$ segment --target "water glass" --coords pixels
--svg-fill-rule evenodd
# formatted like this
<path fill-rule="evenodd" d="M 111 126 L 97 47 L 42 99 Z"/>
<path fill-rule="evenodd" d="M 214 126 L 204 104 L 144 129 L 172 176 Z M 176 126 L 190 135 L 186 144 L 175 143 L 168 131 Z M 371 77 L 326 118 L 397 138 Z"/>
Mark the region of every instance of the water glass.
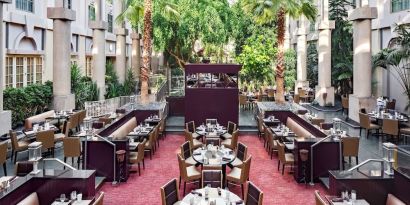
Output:
<path fill-rule="evenodd" d="M 63 202 L 66 200 L 66 195 L 65 194 L 61 194 L 60 197 L 60 201 Z"/>
<path fill-rule="evenodd" d="M 70 198 L 71 200 L 75 200 L 77 196 L 77 192 L 76 191 L 72 191 L 71 194 Z"/>
<path fill-rule="evenodd" d="M 225 187 L 225 199 L 229 204 L 230 200 L 230 193 L 228 187 Z"/>
<path fill-rule="evenodd" d="M 351 196 L 352 202 L 355 202 L 356 200 L 356 196 L 357 198 L 356 193 L 356 191 L 354 190 L 351 191 Z"/>
<path fill-rule="evenodd" d="M 78 194 L 77 195 L 77 201 L 82 201 L 82 194 L 80 193 Z"/>

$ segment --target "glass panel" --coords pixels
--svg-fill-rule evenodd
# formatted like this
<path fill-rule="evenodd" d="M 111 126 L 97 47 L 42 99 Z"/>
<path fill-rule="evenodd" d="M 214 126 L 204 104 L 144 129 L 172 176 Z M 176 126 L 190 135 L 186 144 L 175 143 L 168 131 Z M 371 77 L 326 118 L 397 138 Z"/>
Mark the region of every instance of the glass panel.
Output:
<path fill-rule="evenodd" d="M 391 3 L 391 11 L 393 12 L 397 12 L 405 10 L 410 9 L 410 0 L 392 0 Z"/>
<path fill-rule="evenodd" d="M 12 87 L 13 85 L 13 57 L 6 57 L 6 73 L 5 71 L 6 76 L 4 77 L 6 77 L 5 81 L 6 81 L 5 83 L 6 87 Z"/>
<path fill-rule="evenodd" d="M 33 12 L 33 0 L 16 0 L 16 9 L 29 12 Z"/>
<path fill-rule="evenodd" d="M 113 16 L 110 14 L 109 13 L 107 17 L 108 21 L 108 32 L 113 33 Z"/>
<path fill-rule="evenodd" d="M 91 77 L 92 75 L 92 57 L 87 57 L 86 60 L 86 75 L 87 77 Z"/>
<path fill-rule="evenodd" d="M 41 57 L 39 57 L 35 60 L 37 60 L 36 69 L 36 83 L 42 83 L 42 79 L 43 67 L 43 58 Z"/>
<path fill-rule="evenodd" d="M 16 57 L 16 87 L 23 87 L 23 83 L 24 69 L 24 57 Z"/>
<path fill-rule="evenodd" d="M 33 80 L 34 76 L 34 57 L 27 57 L 27 85 L 33 84 L 34 78 Z"/>
<path fill-rule="evenodd" d="M 94 21 L 96 18 L 95 13 L 95 9 L 94 5 L 89 5 L 88 8 L 89 16 L 89 20 Z"/>

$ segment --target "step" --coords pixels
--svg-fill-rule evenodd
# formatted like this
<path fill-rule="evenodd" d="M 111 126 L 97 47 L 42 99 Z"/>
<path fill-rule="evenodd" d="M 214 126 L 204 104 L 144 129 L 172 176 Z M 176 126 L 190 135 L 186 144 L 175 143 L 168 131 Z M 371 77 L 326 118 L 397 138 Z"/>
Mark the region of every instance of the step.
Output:
<path fill-rule="evenodd" d="M 319 179 L 326 188 L 329 189 L 330 187 L 329 177 L 319 177 Z"/>

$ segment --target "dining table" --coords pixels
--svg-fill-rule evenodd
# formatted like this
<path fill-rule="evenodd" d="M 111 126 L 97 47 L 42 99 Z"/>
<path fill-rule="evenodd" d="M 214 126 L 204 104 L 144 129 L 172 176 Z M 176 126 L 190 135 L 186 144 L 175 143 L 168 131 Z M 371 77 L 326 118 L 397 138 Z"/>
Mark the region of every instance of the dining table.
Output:
<path fill-rule="evenodd" d="M 343 199 L 337 196 L 332 196 L 326 195 L 325 198 L 329 203 L 329 204 L 334 205 L 371 205 L 364 199 L 358 199 L 354 200 L 354 203 L 350 198 L 350 201 L 345 200 L 344 202 Z"/>
<path fill-rule="evenodd" d="M 206 187 L 201 189 L 194 190 L 185 196 L 182 200 L 180 204 L 181 205 L 192 205 L 190 204 L 199 205 L 209 205 L 210 200 L 211 201 L 215 201 L 215 205 L 244 205 L 244 202 L 239 196 L 232 192 L 228 190 L 215 188 L 210 188 Z M 207 188 L 208 190 L 208 196 L 206 200 L 205 195 L 205 193 Z"/>
<path fill-rule="evenodd" d="M 192 157 L 198 164 L 208 166 L 221 166 L 222 170 L 223 180 L 223 185 L 225 188 L 226 170 L 226 166 L 231 163 L 235 160 L 236 156 L 235 152 L 232 149 L 222 146 L 221 147 L 217 146 L 207 145 L 209 146 L 204 146 L 200 148 L 195 149 L 193 152 Z"/>
<path fill-rule="evenodd" d="M 27 130 L 23 130 L 23 134 L 25 135 L 28 140 L 31 140 L 36 138 L 38 132 L 42 131 L 53 130 L 55 132 L 59 131 L 59 128 L 54 125 L 50 124 L 49 126 L 34 126 L 33 129 Z"/>
<path fill-rule="evenodd" d="M 197 131 L 195 132 L 201 136 L 204 136 L 214 138 L 218 138 L 220 137 L 227 132 L 227 131 L 226 127 L 219 125 L 202 125 L 198 127 L 197 127 L 195 131 Z"/>
<path fill-rule="evenodd" d="M 57 200 L 55 201 L 50 205 L 88 205 L 92 204 L 92 200 L 80 200 L 82 201 L 76 200 L 67 200 L 63 202 Z"/>
<path fill-rule="evenodd" d="M 132 130 L 128 135 L 129 137 L 137 140 L 138 141 L 142 141 L 144 139 L 149 139 L 149 134 L 154 130 L 154 126 L 151 126 L 147 124 L 145 125 L 139 125 Z"/>

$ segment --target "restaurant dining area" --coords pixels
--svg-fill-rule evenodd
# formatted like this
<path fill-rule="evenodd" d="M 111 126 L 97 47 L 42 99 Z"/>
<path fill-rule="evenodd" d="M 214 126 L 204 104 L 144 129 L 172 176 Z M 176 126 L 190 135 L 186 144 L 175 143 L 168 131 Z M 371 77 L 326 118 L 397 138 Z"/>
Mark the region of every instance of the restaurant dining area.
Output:
<path fill-rule="evenodd" d="M 410 205 L 410 0 L 375 1 L 317 0 L 256 1 L 252 0 L 92 0 L 81 1 L 60 0 L 0 0 L 0 205 Z"/>

